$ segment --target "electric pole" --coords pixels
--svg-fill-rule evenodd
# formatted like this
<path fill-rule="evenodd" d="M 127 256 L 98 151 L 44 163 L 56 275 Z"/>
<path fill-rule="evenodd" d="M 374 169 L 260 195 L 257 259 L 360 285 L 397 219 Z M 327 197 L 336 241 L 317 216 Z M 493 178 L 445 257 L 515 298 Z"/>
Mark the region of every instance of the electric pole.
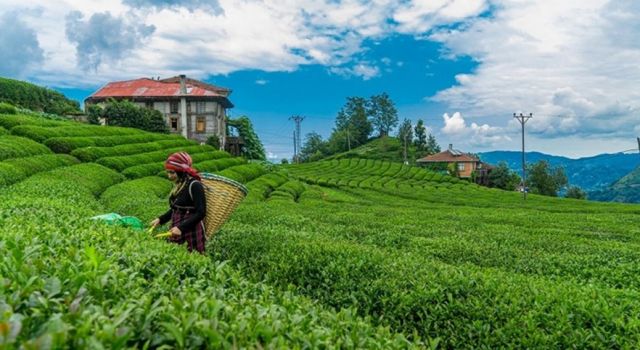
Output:
<path fill-rule="evenodd" d="M 294 133 L 294 162 L 298 163 L 299 162 L 299 158 L 298 154 L 301 150 L 301 129 L 300 125 L 302 121 L 303 121 L 305 117 L 301 116 L 293 116 L 289 118 L 289 120 L 293 120 L 295 122 L 296 126 Z"/>
<path fill-rule="evenodd" d="M 521 123 L 522 131 L 522 182 L 523 200 L 526 200 L 527 189 L 526 182 L 526 167 L 525 146 L 525 125 L 528 120 L 534 116 L 530 113 L 527 117 L 521 113 L 517 116 L 514 112 L 513 117 Z"/>

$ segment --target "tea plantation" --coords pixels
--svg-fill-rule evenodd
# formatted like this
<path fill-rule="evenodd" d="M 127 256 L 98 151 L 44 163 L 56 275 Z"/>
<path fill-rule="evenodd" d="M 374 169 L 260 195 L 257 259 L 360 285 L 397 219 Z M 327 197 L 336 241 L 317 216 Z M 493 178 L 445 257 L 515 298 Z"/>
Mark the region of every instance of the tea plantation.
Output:
<path fill-rule="evenodd" d="M 579 201 L 531 195 L 524 203 L 518 194 L 484 188 L 418 168 L 379 160 L 353 158 L 275 167 L 253 163 L 176 136 L 152 134 L 132 129 L 93 126 L 23 115 L 0 115 L 0 226 L 0 348 L 471 348 L 638 348 L 640 342 L 640 206 Z M 116 212 L 149 221 L 165 210 L 171 183 L 162 176 L 165 156 L 179 149 L 190 152 L 199 171 L 214 172 L 245 183 L 251 193 L 207 246 L 207 255 L 189 254 L 185 249 L 151 237 L 148 233 L 97 223 L 88 219 L 97 214 Z"/>

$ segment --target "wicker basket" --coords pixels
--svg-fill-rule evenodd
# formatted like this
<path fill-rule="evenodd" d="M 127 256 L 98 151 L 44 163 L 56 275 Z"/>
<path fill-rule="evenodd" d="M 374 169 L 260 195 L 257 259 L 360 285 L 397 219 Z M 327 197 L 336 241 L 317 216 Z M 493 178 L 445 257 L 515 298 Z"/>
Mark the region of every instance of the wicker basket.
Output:
<path fill-rule="evenodd" d="M 233 180 L 218 175 L 207 173 L 200 173 L 205 188 L 206 206 L 205 228 L 207 239 L 214 235 L 229 217 L 238 205 L 246 196 L 248 192 L 247 188 L 241 184 Z"/>

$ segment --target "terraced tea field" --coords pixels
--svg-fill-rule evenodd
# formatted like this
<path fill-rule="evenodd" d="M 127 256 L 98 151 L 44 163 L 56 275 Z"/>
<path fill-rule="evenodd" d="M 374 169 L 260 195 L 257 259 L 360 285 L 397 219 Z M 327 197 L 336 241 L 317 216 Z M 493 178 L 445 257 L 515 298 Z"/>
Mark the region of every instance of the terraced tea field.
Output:
<path fill-rule="evenodd" d="M 235 348 L 637 348 L 640 343 L 640 264 L 640 206 L 600 203 L 532 196 L 524 203 L 519 195 L 485 188 L 420 169 L 382 161 L 346 159 L 280 167 L 265 167 L 174 136 L 152 134 L 130 129 L 99 127 L 20 115 L 0 115 L 0 223 L 4 229 L 0 243 L 0 343 L 3 347 L 138 348 Z M 251 193 L 207 247 L 207 256 L 186 253 L 186 249 L 154 239 L 144 233 L 91 222 L 88 217 L 112 211 L 149 220 L 165 210 L 171 183 L 161 176 L 163 159 L 175 150 L 189 150 L 200 171 L 214 172 L 246 183 Z"/>

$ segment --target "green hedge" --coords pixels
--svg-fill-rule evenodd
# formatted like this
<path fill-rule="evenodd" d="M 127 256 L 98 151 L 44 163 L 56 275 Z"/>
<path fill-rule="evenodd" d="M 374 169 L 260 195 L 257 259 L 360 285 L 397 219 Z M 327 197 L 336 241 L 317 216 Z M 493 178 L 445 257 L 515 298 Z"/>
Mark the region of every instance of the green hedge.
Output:
<path fill-rule="evenodd" d="M 100 200 L 110 211 L 118 213 L 124 216 L 131 216 L 135 215 L 146 223 L 159 216 L 168 210 L 169 206 L 168 201 L 168 195 L 172 187 L 172 183 L 168 180 L 155 176 L 152 176 L 123 182 L 109 188 L 101 195 Z"/>
<path fill-rule="evenodd" d="M 268 197 L 268 195 L 278 187 L 289 180 L 284 173 L 270 173 L 259 177 L 247 183 L 246 187 L 250 190 L 246 200 L 251 201 L 261 201 Z"/>
<path fill-rule="evenodd" d="M 246 183 L 263 175 L 267 173 L 266 169 L 260 164 L 252 163 L 253 164 L 240 165 L 231 167 L 216 173 L 220 175 L 242 183 Z"/>
<path fill-rule="evenodd" d="M 0 136 L 0 161 L 13 158 L 25 157 L 35 155 L 53 153 L 47 147 L 32 140 L 27 138 L 9 135 Z"/>
<path fill-rule="evenodd" d="M 13 127 L 11 130 L 12 134 L 28 137 L 39 142 L 43 142 L 50 138 L 56 137 L 75 136 L 110 136 L 133 135 L 139 135 L 144 133 L 143 131 L 136 129 L 130 128 L 110 127 L 102 126 L 84 125 L 78 124 L 78 126 L 68 126 L 49 128 L 40 126 L 28 125 L 21 125 Z"/>
<path fill-rule="evenodd" d="M 239 157 L 234 158 L 225 158 L 210 160 L 199 162 L 194 164 L 194 168 L 201 172 L 213 172 L 220 171 L 227 168 L 234 166 L 240 165 L 246 163 L 246 159 Z"/>
<path fill-rule="evenodd" d="M 132 166 L 125 169 L 121 173 L 128 178 L 133 179 L 149 176 L 156 175 L 163 177 L 166 177 L 164 170 L 164 159 L 163 161 Z M 199 164 L 199 162 L 207 161 L 217 157 L 229 157 L 228 153 L 220 151 L 215 151 L 209 152 L 191 154 L 192 160 L 195 164 Z"/>
<path fill-rule="evenodd" d="M 199 144 L 196 141 L 184 139 L 171 139 L 146 143 L 118 145 L 111 147 L 96 147 L 92 146 L 73 150 L 70 154 L 84 162 L 93 162 L 101 158 L 113 156 L 119 156 L 132 155 L 147 152 L 162 150 L 168 148 L 195 145 Z"/>
<path fill-rule="evenodd" d="M 29 125 L 47 127 L 64 126 L 83 125 L 75 122 L 75 124 L 68 121 L 58 120 L 54 120 L 41 117 L 27 115 L 23 114 L 18 114 L 8 115 L 0 113 L 0 125 L 8 129 L 12 129 L 14 127 L 22 125 Z"/>
<path fill-rule="evenodd" d="M 40 155 L 28 157 L 12 159 L 0 162 L 0 186 L 6 186 L 15 183 L 35 174 L 61 167 L 72 165 L 78 163 L 78 160 L 69 155 L 51 154 L 46 154 L 44 155 Z"/>
<path fill-rule="evenodd" d="M 155 134 L 147 133 L 149 134 L 136 135 L 114 136 L 97 136 L 91 137 L 87 136 L 83 137 L 55 137 L 48 139 L 43 143 L 56 153 L 69 153 L 76 149 L 93 146 L 100 147 L 110 147 L 127 144 L 137 144 L 170 139 L 185 139 L 179 135 L 169 135 Z"/>
<path fill-rule="evenodd" d="M 217 158 L 228 155 L 227 153 L 216 149 L 207 145 L 199 145 L 195 146 L 190 146 L 176 147 L 159 151 L 136 154 L 137 155 L 107 157 L 98 159 L 97 163 L 107 166 L 107 167 L 121 171 L 133 166 L 152 163 L 166 160 L 168 156 L 175 152 L 186 152 L 192 156 L 195 154 L 205 153 L 209 155 L 208 159 Z"/>
<path fill-rule="evenodd" d="M 15 114 L 18 112 L 17 111 L 16 107 L 11 104 L 4 102 L 0 102 L 0 114 L 7 114 L 7 115 L 11 114 Z"/>

